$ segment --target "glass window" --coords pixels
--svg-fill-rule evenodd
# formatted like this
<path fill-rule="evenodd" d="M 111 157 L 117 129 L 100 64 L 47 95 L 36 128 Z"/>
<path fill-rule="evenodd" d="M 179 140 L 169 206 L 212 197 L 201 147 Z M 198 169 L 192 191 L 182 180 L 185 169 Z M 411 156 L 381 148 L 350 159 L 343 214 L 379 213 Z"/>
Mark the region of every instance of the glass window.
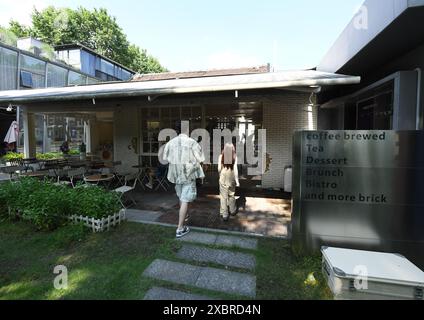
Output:
<path fill-rule="evenodd" d="M 32 75 L 33 88 L 44 88 L 45 86 L 45 70 L 46 62 L 43 61 L 32 57 L 21 54 L 23 55 L 20 56 L 21 70 L 26 71 L 31 73 Z"/>
<path fill-rule="evenodd" d="M 17 52 L 4 48 L 0 48 L 0 90 L 10 90 L 17 89 Z"/>
<path fill-rule="evenodd" d="M 86 83 L 91 84 L 96 84 L 101 82 L 97 79 L 93 78 L 91 78 L 89 77 L 87 81 L 89 81 Z"/>
<path fill-rule="evenodd" d="M 95 76 L 95 71 L 97 68 L 96 64 L 98 59 L 96 59 L 96 57 L 88 52 L 82 50 L 80 53 L 81 59 L 81 66 L 80 70 L 89 75 L 94 76 Z"/>
<path fill-rule="evenodd" d="M 114 75 L 114 65 L 111 63 L 103 59 L 98 59 L 99 63 L 97 63 L 97 70 L 112 76 Z"/>
<path fill-rule="evenodd" d="M 85 85 L 87 80 L 87 78 L 86 76 L 70 70 L 68 80 L 68 85 Z"/>
<path fill-rule="evenodd" d="M 33 88 L 33 86 L 32 73 L 25 71 L 20 71 L 20 84 L 22 87 L 29 88 Z"/>
<path fill-rule="evenodd" d="M 68 63 L 76 68 L 81 69 L 81 51 L 78 49 L 74 49 L 76 50 L 69 50 L 68 53 Z"/>
<path fill-rule="evenodd" d="M 67 85 L 67 70 L 63 68 L 50 64 L 48 64 L 47 79 L 47 87 L 63 87 Z"/>
<path fill-rule="evenodd" d="M 127 80 L 131 79 L 132 75 L 131 73 L 125 70 L 122 70 L 122 80 Z"/>
<path fill-rule="evenodd" d="M 49 139 L 49 143 L 51 151 L 56 151 L 60 150 L 60 146 L 65 140 L 69 140 L 71 149 L 77 149 L 83 140 L 84 136 L 84 119 L 82 116 L 78 115 L 74 117 L 65 117 L 61 115 L 47 115 L 47 135 Z"/>
<path fill-rule="evenodd" d="M 43 75 L 44 75 L 46 62 L 43 61 L 30 56 L 22 55 L 21 56 L 21 68 L 24 69 L 33 73 L 37 73 Z"/>
<path fill-rule="evenodd" d="M 350 110 L 356 113 L 356 130 L 391 130 L 393 127 L 393 105 L 394 97 L 393 93 L 394 89 L 394 82 L 390 80 L 390 82 L 366 93 L 356 101 L 356 109 Z"/>
<path fill-rule="evenodd" d="M 190 120 L 190 127 L 191 131 L 200 128 L 202 124 L 202 107 L 198 106 L 186 107 L 161 107 L 143 108 L 142 111 L 141 134 L 142 140 L 142 155 L 141 160 L 144 165 L 150 165 L 154 166 L 153 164 L 158 162 L 158 155 L 159 149 L 164 143 L 158 143 L 158 137 L 160 130 L 168 128 L 175 129 L 176 122 L 182 119 L 186 120 Z"/>

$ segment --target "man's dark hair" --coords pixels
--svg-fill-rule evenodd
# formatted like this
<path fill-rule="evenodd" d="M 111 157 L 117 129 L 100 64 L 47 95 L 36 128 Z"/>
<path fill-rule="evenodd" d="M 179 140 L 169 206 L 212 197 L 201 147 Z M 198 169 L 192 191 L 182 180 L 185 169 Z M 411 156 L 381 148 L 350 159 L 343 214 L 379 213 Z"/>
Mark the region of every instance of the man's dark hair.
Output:
<path fill-rule="evenodd" d="M 176 121 L 175 124 L 175 130 L 179 136 L 180 133 L 181 135 L 181 121 Z"/>

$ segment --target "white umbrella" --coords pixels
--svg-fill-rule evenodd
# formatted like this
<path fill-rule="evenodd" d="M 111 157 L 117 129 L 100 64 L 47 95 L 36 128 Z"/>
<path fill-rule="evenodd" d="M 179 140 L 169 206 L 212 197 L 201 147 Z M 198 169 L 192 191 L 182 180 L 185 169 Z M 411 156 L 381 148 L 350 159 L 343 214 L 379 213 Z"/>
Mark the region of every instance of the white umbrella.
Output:
<path fill-rule="evenodd" d="M 17 121 L 13 121 L 10 127 L 4 140 L 4 142 L 7 142 L 8 144 L 15 143 L 18 141 L 19 131 L 19 127 Z"/>

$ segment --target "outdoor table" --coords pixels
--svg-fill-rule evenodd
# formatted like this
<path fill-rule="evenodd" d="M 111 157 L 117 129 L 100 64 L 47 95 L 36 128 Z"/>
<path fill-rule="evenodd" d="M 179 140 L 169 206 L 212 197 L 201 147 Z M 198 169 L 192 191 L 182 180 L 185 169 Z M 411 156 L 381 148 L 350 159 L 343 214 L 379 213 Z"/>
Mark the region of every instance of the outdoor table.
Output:
<path fill-rule="evenodd" d="M 65 169 L 66 167 L 70 167 L 70 166 L 67 162 L 55 160 L 50 160 L 45 162 L 44 168 L 47 170 L 52 170 L 57 177 L 59 176 L 63 176 L 69 169 Z"/>
<path fill-rule="evenodd" d="M 111 182 L 114 179 L 114 175 L 112 174 L 104 174 L 106 175 L 96 174 L 98 175 L 93 175 L 85 177 L 84 180 L 87 183 L 98 185 L 101 183 L 104 184 L 107 188 L 109 187 Z"/>
<path fill-rule="evenodd" d="M 89 161 L 80 160 L 78 161 L 70 162 L 69 165 L 71 168 L 76 168 L 87 167 L 89 165 Z"/>
<path fill-rule="evenodd" d="M 102 161 L 91 161 L 90 163 L 90 167 L 93 169 L 100 169 L 105 168 L 105 163 Z"/>
<path fill-rule="evenodd" d="M 24 173 L 19 176 L 24 177 L 30 177 L 39 178 L 43 178 L 49 175 L 49 172 L 47 171 L 38 171 L 34 172 Z"/>

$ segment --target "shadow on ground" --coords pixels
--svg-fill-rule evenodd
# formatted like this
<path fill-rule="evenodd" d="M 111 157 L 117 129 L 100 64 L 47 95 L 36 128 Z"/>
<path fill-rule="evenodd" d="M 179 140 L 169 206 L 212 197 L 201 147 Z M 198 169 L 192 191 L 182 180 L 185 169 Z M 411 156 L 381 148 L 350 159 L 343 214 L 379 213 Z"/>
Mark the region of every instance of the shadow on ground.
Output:
<path fill-rule="evenodd" d="M 228 222 L 222 221 L 219 212 L 220 202 L 218 189 L 213 187 L 201 187 L 199 190 L 199 195 L 197 199 L 190 207 L 188 224 L 192 226 L 206 228 L 250 233 L 276 237 L 288 237 L 288 226 L 291 220 L 291 200 L 287 199 L 288 195 L 281 192 L 256 190 L 238 190 L 236 196 L 238 203 L 239 211 L 236 216 L 232 216 Z M 132 216 L 136 215 L 136 220 L 143 221 L 143 214 L 146 218 L 146 221 L 172 224 L 176 225 L 178 222 L 178 210 L 179 206 L 178 199 L 173 191 L 147 191 L 139 190 L 132 195 L 137 200 L 137 206 L 130 209 L 140 210 L 139 212 L 132 210 Z M 151 216 L 152 212 L 158 213 L 153 220 Z"/>

